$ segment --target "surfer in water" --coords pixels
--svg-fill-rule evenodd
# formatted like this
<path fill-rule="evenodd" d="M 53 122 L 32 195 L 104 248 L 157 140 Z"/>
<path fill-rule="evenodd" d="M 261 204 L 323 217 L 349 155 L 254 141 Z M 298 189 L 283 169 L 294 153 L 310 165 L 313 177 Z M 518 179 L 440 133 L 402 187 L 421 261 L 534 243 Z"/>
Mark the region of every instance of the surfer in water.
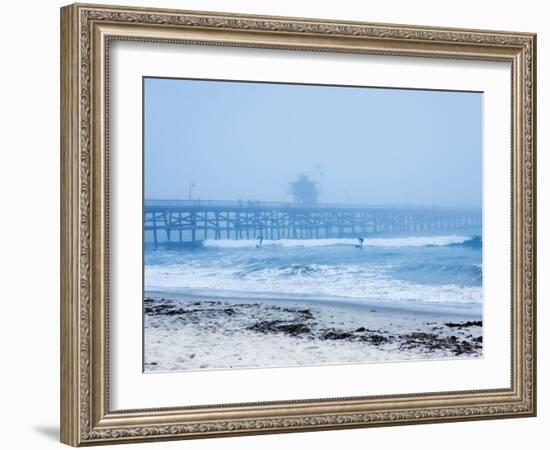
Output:
<path fill-rule="evenodd" d="M 263 240 L 263 236 L 261 233 L 257 238 L 258 244 L 257 242 L 256 248 L 258 248 L 262 246 Z"/>
<path fill-rule="evenodd" d="M 356 248 L 361 248 L 362 250 L 364 243 L 364 239 L 363 237 L 359 237 L 358 240 L 359 244 L 355 245 Z"/>

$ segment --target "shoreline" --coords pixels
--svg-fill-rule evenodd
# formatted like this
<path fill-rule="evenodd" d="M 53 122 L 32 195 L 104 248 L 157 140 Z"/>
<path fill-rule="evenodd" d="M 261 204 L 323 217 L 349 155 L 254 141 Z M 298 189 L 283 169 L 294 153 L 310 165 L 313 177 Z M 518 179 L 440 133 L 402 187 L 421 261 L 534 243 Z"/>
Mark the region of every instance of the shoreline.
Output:
<path fill-rule="evenodd" d="M 270 293 L 250 293 L 250 295 L 240 292 L 236 295 L 216 293 L 208 294 L 189 289 L 188 291 L 150 288 L 143 291 L 144 298 L 170 298 L 174 300 L 180 300 L 195 299 L 199 300 L 207 298 L 222 302 L 259 303 L 271 303 L 275 304 L 292 303 L 301 303 L 322 306 L 358 309 L 373 308 L 399 313 L 414 313 L 438 315 L 442 314 L 463 317 L 481 317 L 483 313 L 483 304 L 465 303 L 458 303 L 447 304 L 432 302 L 421 303 L 410 301 L 392 302 L 380 300 L 334 296 L 330 297 L 316 296 L 307 297 L 296 295 L 280 296 Z"/>
<path fill-rule="evenodd" d="M 226 298 L 146 291 L 144 302 L 144 368 L 145 372 L 185 370 L 275 367 L 408 361 L 414 360 L 482 357 L 483 343 L 482 315 L 478 315 L 414 310 L 405 310 L 378 305 L 329 303 L 324 301 Z"/>

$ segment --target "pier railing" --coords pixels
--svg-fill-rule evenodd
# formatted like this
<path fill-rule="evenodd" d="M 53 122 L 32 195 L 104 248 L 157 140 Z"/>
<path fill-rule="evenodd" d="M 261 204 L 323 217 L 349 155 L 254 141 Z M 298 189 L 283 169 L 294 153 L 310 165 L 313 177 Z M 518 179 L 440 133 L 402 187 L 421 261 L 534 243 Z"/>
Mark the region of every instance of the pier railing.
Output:
<path fill-rule="evenodd" d="M 267 209 L 308 209 L 312 210 L 327 209 L 343 209 L 394 210 L 419 210 L 455 211 L 459 210 L 466 211 L 474 211 L 474 208 L 458 208 L 434 206 L 381 205 L 364 204 L 348 203 L 325 203 L 305 204 L 285 202 L 246 200 L 229 201 L 227 200 L 203 200 L 199 199 L 187 200 L 176 199 L 172 200 L 146 199 L 143 204 L 147 210 L 167 208 L 248 208 L 254 209 L 258 208 Z"/>
<path fill-rule="evenodd" d="M 264 239 L 300 239 L 346 237 L 360 237 L 375 232 L 416 231 L 453 229 L 481 225 L 481 211 L 477 209 L 398 206 L 378 206 L 355 204 L 340 204 L 322 203 L 307 205 L 292 203 L 245 200 L 241 201 L 207 200 L 164 200 L 150 199 L 144 201 L 144 229 L 146 241 L 161 242 L 192 242 L 207 239 L 254 239 L 261 235 Z"/>

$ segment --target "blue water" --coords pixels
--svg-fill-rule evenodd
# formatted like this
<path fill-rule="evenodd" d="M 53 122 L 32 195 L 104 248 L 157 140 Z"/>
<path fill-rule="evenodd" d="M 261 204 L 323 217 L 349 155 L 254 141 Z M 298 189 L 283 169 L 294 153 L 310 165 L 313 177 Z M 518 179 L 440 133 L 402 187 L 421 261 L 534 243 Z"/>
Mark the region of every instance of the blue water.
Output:
<path fill-rule="evenodd" d="M 458 305 L 464 308 L 480 309 L 482 300 L 482 248 L 481 229 L 447 231 L 425 236 L 390 236 L 366 237 L 364 248 L 357 248 L 355 239 L 325 239 L 264 241 L 261 247 L 256 247 L 256 241 L 208 240 L 195 247 L 178 247 L 145 245 L 145 290 L 150 291 L 161 291 L 248 298 L 300 298 L 337 301 L 419 305 Z"/>

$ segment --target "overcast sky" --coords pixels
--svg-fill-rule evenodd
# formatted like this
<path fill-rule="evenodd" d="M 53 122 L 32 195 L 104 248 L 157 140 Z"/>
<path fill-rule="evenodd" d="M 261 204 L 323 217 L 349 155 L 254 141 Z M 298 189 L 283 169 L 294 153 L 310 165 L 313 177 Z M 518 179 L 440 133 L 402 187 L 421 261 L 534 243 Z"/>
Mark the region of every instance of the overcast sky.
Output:
<path fill-rule="evenodd" d="M 477 93 L 253 83 L 162 79 L 146 78 L 144 82 L 144 186 L 146 199 L 188 199 L 190 183 L 194 183 L 192 198 L 219 200 L 238 200 L 291 201 L 288 183 L 303 173 L 320 183 L 320 202 L 336 202 L 396 205 L 480 206 L 482 197 L 482 94 Z"/>

